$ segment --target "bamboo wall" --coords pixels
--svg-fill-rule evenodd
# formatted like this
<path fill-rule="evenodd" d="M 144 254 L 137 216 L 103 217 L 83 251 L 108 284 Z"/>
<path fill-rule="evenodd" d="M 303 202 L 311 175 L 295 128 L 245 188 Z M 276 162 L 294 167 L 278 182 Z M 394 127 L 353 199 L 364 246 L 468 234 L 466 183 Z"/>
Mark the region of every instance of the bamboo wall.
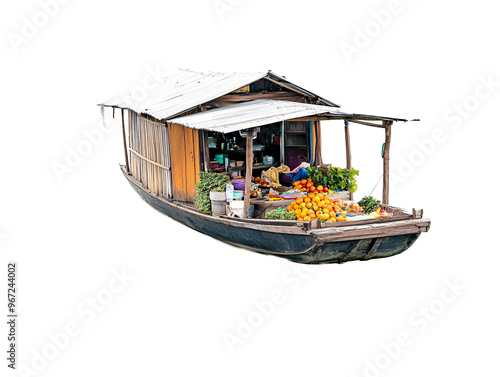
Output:
<path fill-rule="evenodd" d="M 146 187 L 155 194 L 163 195 L 170 198 L 172 197 L 172 184 L 169 141 L 169 136 L 167 127 L 163 124 L 149 120 L 129 110 L 129 143 L 130 173 Z"/>

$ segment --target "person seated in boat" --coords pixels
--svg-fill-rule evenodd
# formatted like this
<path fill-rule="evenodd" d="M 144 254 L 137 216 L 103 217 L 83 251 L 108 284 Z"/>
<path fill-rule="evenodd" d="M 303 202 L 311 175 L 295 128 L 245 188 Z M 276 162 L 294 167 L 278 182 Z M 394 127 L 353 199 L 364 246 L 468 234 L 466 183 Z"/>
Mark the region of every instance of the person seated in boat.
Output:
<path fill-rule="evenodd" d="M 280 181 L 283 185 L 287 186 L 291 186 L 294 182 L 299 181 L 303 179 L 307 179 L 309 176 L 309 172 L 305 169 L 310 166 L 310 164 L 305 162 L 303 162 L 293 170 L 286 174 L 280 174 Z"/>

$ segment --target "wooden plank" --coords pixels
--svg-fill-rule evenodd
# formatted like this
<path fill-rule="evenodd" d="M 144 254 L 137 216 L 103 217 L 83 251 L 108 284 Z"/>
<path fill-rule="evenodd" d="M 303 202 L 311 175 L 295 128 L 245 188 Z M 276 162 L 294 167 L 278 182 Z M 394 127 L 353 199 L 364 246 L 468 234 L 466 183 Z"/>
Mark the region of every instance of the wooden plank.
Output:
<path fill-rule="evenodd" d="M 265 79 L 274 83 L 289 90 L 293 92 L 295 92 L 305 97 L 310 98 L 314 98 L 304 93 L 297 89 L 291 87 L 283 83 L 273 79 L 267 76 Z M 319 98 L 315 97 L 313 97 L 317 100 L 319 100 Z"/>
<path fill-rule="evenodd" d="M 185 142 L 183 128 L 179 125 L 170 123 L 168 124 L 169 132 L 169 141 L 171 161 L 172 177 L 172 192 L 173 198 L 180 200 L 186 200 L 186 196 L 184 187 L 185 183 L 184 175 L 185 169 L 185 161 L 184 146 Z"/>
<path fill-rule="evenodd" d="M 421 233 L 422 232 L 426 232 L 431 222 L 418 222 L 414 221 L 403 221 L 392 224 L 378 224 L 381 226 L 370 226 L 370 228 L 364 229 L 354 229 L 356 230 L 347 229 L 337 230 L 337 232 L 331 232 L 320 234 L 314 232 L 317 236 L 318 242 L 323 243 L 352 240 L 380 237 L 385 237 L 397 235 Z"/>
<path fill-rule="evenodd" d="M 354 119 L 349 119 L 349 122 L 355 123 L 368 126 L 379 128 L 385 128 L 384 122 L 383 120 L 383 124 L 377 124 L 365 121 Z"/>
<path fill-rule="evenodd" d="M 185 170 L 184 181 L 185 199 L 183 200 L 194 202 L 195 198 L 195 189 L 194 185 L 196 181 L 195 170 L 194 166 L 195 162 L 194 155 L 193 134 L 193 130 L 189 128 L 182 127 L 184 134 L 184 143 L 185 151 L 184 155 L 185 161 Z"/>
<path fill-rule="evenodd" d="M 246 145 L 246 173 L 245 180 L 244 203 L 244 209 L 243 218 L 249 218 L 250 202 L 251 182 L 253 166 L 253 129 L 247 130 Z"/>
<path fill-rule="evenodd" d="M 171 170 L 171 168 L 151 160 L 143 156 L 131 148 L 128 150 L 139 158 L 148 162 L 149 163 L 154 165 L 162 169 L 169 170 Z"/>
<path fill-rule="evenodd" d="M 383 156 L 383 194 L 382 203 L 389 205 L 389 157 L 390 153 L 391 133 L 391 128 L 392 122 L 388 121 L 384 121 L 385 129 L 385 152 Z"/>
<path fill-rule="evenodd" d="M 199 180 L 200 164 L 201 159 L 200 138 L 199 132 L 200 131 L 192 129 L 193 137 L 193 143 L 194 159 L 193 164 L 194 174 L 195 180 L 194 178 L 193 188 L 194 194 L 193 199 L 193 203 L 196 193 L 195 184 L 200 181 Z"/>
<path fill-rule="evenodd" d="M 122 127 L 123 138 L 124 148 L 125 158 L 126 166 L 126 170 L 129 175 L 130 173 L 130 171 L 127 147 L 126 135 L 125 128 L 124 113 L 124 109 L 121 109 Z"/>

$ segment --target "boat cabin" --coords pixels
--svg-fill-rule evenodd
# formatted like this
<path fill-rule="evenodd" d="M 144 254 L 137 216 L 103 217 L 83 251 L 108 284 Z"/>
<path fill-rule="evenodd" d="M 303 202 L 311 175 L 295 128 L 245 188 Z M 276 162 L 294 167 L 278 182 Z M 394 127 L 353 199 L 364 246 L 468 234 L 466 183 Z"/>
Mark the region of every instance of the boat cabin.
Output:
<path fill-rule="evenodd" d="M 353 122 L 384 129 L 386 137 L 384 164 L 384 179 L 383 202 L 388 205 L 389 157 L 391 126 L 393 122 L 407 120 L 394 118 L 347 113 L 341 111 L 338 105 L 307 90 L 270 71 L 250 73 L 204 73 L 181 69 L 177 74 L 165 78 L 163 83 L 149 92 L 145 98 L 138 102 L 131 95 L 104 102 L 100 106 L 121 109 L 125 152 L 126 171 L 154 194 L 178 201 L 194 203 L 196 194 L 195 185 L 198 181 L 200 171 L 228 172 L 231 177 L 245 177 L 245 212 L 248 217 L 248 206 L 251 177 L 259 176 L 263 170 L 284 165 L 292 169 L 306 162 L 312 166 L 322 164 L 321 147 L 321 120 L 340 120 L 345 128 L 346 144 L 346 166 L 351 169 L 349 123 Z M 128 132 L 124 124 L 128 122 Z"/>

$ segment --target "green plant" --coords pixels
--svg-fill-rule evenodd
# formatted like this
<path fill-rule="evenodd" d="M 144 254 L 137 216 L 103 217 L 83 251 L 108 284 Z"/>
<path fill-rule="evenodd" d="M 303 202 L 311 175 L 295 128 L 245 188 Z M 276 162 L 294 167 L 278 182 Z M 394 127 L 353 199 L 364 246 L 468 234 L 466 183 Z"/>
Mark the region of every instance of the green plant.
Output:
<path fill-rule="evenodd" d="M 216 173 L 209 172 L 205 172 L 201 171 L 199 174 L 200 180 L 196 185 L 196 196 L 195 203 L 198 209 L 202 212 L 206 213 L 210 213 L 211 205 L 210 196 L 210 192 L 213 188 L 224 187 L 227 177 L 224 175 L 220 175 Z"/>
<path fill-rule="evenodd" d="M 220 185 L 222 186 L 218 186 L 215 191 L 218 192 L 224 192 L 226 190 L 225 185 Z"/>
<path fill-rule="evenodd" d="M 373 212 L 373 211 L 378 205 L 381 201 L 376 199 L 371 196 L 366 196 L 361 199 L 358 203 L 364 210 L 366 214 Z"/>
<path fill-rule="evenodd" d="M 280 209 L 272 211 L 270 211 L 265 214 L 265 218 L 269 220 L 296 220 L 296 216 L 294 215 L 293 211 L 286 211 L 282 209 L 284 208 L 280 208 Z"/>
<path fill-rule="evenodd" d="M 318 185 L 325 186 L 332 190 L 346 190 L 352 193 L 356 192 L 358 188 L 355 178 L 359 175 L 359 171 L 354 169 L 343 169 L 336 167 L 329 167 L 326 174 L 321 170 L 326 170 L 327 166 L 325 165 L 318 165 L 320 166 L 309 167 L 305 169 L 309 172 L 309 177 L 317 188 Z"/>

